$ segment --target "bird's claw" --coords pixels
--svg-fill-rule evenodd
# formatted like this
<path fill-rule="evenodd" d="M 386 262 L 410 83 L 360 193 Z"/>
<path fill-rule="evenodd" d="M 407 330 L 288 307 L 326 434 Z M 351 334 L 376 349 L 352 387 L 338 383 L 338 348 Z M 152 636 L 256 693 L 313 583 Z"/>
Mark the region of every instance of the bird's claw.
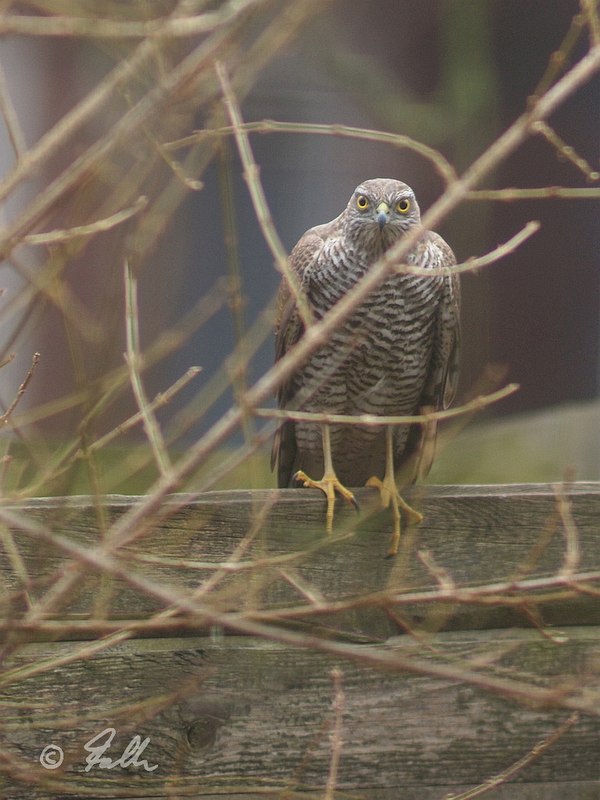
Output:
<path fill-rule="evenodd" d="M 379 489 L 382 506 L 385 508 L 392 506 L 393 526 L 392 536 L 389 549 L 387 555 L 391 557 L 396 555 L 398 551 L 401 533 L 401 510 L 405 513 L 413 523 L 418 524 L 423 521 L 423 515 L 415 509 L 410 506 L 401 496 L 396 486 L 395 481 L 386 479 L 382 480 L 376 476 L 370 477 L 365 485 Z"/>
<path fill-rule="evenodd" d="M 323 491 L 327 499 L 327 504 L 326 527 L 327 533 L 331 533 L 333 529 L 333 522 L 336 492 L 352 505 L 357 512 L 359 511 L 359 505 L 353 493 L 342 484 L 334 473 L 325 472 L 321 480 L 314 480 L 301 470 L 294 475 L 294 480 L 302 482 L 303 486 L 307 488 L 315 488 Z"/>

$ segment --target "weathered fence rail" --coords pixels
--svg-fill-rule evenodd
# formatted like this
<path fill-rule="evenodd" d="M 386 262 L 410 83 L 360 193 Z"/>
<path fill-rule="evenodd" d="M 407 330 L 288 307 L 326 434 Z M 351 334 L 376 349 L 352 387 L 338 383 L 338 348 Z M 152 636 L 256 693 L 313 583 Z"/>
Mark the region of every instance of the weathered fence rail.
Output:
<path fill-rule="evenodd" d="M 75 591 L 62 597 L 56 587 L 79 567 L 62 545 L 48 541 L 52 533 L 90 553 L 109 537 L 110 523 L 138 500 L 111 496 L 98 503 L 85 498 L 36 500 L 5 513 L 0 551 L 2 663 L 0 667 L 0 792 L 5 798 L 54 797 L 323 797 L 328 782 L 338 797 L 440 799 L 502 776 L 487 795 L 496 798 L 598 798 L 600 788 L 600 484 L 572 484 L 568 491 L 570 506 L 549 486 L 428 487 L 419 501 L 426 518 L 421 527 L 405 531 L 398 557 L 387 560 L 389 519 L 385 512 L 360 516 L 341 507 L 333 537 L 324 535 L 322 495 L 308 490 L 209 493 L 197 499 L 171 498 L 169 513 L 119 555 L 120 569 L 111 574 L 88 559 Z M 52 585 L 57 595 L 51 613 L 36 614 L 36 607 Z M 167 606 L 170 595 L 189 599 L 187 611 Z M 371 508 L 376 493 L 359 491 L 362 507 Z M 147 592 L 147 585 L 167 588 L 165 592 Z M 112 738 L 103 758 L 98 748 Z"/>

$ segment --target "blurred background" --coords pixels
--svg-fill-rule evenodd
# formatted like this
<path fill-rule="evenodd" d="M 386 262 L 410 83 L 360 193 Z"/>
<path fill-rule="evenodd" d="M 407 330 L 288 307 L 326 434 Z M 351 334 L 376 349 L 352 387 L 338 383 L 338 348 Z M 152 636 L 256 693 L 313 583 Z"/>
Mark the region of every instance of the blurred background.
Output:
<path fill-rule="evenodd" d="M 578 0 L 381 0 L 377 3 L 278 0 L 274 2 L 82 3 L 57 1 L 18 4 L 18 13 L 43 23 L 44 18 L 104 19 L 127 23 L 212 13 L 216 21 L 212 30 L 148 43 L 133 27 L 100 36 L 98 30 L 51 36 L 17 26 L 0 41 L 4 119 L 18 120 L 0 131 L 3 214 L 9 243 L 0 274 L 3 357 L 16 356 L 0 373 L 1 400 L 8 409 L 36 351 L 42 357 L 2 439 L 6 490 L 22 494 L 145 490 L 157 474 L 140 424 L 97 451 L 92 444 L 138 410 L 124 370 L 125 333 L 123 264 L 126 256 L 138 281 L 144 386 L 149 399 L 171 386 L 194 364 L 203 370 L 157 414 L 173 459 L 211 427 L 273 360 L 272 305 L 279 277 L 254 212 L 232 137 L 193 134 L 229 124 L 213 69 L 215 57 L 225 62 L 245 120 L 352 126 L 406 135 L 439 151 L 460 173 L 525 110 L 529 95 L 553 82 L 588 51 L 590 34 Z M 502 200 L 477 198 L 463 203 L 439 229 L 461 261 L 489 252 L 532 220 L 541 221 L 540 231 L 503 260 L 463 279 L 463 357 L 459 401 L 478 391 L 488 365 L 503 365 L 505 381 L 518 381 L 520 391 L 475 418 L 447 428 L 430 481 L 470 483 L 559 480 L 570 466 L 579 479 L 600 479 L 600 270 L 599 192 L 593 197 Z M 270 212 L 287 251 L 308 227 L 335 218 L 360 180 L 380 176 L 397 177 L 413 186 L 423 212 L 440 196 L 445 184 L 431 162 L 415 151 L 362 138 L 271 131 L 264 127 L 250 136 Z M 598 187 L 600 82 L 597 76 L 560 107 L 550 121 L 555 132 L 580 158 L 576 165 L 541 135 L 534 136 L 479 187 Z M 192 487 L 274 486 L 268 466 L 269 444 L 259 446 L 246 463 L 213 485 L 215 466 L 245 443 L 250 450 L 262 424 L 252 420 L 195 475 Z M 132 206 L 141 194 L 149 200 L 143 210 L 112 229 L 41 246 L 24 238 L 32 233 L 85 225 Z M 53 128 L 91 98 L 98 107 L 52 141 Z M 190 57 L 198 63 L 178 80 L 176 70 Z M 234 369 L 233 352 L 241 353 L 243 369 Z M 143 120 L 128 128 L 126 123 L 135 111 Z M 166 95 L 152 106 L 152 91 Z M 130 73 L 113 80 L 116 68 Z"/>

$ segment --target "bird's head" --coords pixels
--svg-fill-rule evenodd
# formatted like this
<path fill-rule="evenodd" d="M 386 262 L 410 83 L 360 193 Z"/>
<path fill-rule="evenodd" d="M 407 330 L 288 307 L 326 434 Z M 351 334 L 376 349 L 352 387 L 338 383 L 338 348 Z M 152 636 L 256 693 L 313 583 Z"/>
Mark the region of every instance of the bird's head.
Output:
<path fill-rule="evenodd" d="M 405 183 L 392 179 L 377 178 L 365 181 L 356 188 L 346 208 L 344 224 L 348 235 L 362 244 L 370 244 L 380 251 L 385 250 L 397 241 L 399 237 L 420 221 L 420 212 L 413 190 Z"/>

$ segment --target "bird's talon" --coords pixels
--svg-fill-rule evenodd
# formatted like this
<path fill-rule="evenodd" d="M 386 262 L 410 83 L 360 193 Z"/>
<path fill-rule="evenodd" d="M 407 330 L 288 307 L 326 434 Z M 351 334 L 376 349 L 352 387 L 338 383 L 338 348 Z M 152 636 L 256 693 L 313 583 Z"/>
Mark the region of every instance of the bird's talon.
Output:
<path fill-rule="evenodd" d="M 409 520 L 409 523 L 419 524 L 423 519 L 423 515 L 415 509 L 410 506 L 401 496 L 397 488 L 393 479 L 391 481 L 387 476 L 382 480 L 375 476 L 368 479 L 366 485 L 378 489 L 380 493 L 381 504 L 385 508 L 392 507 L 393 525 L 393 530 L 387 557 L 394 557 L 398 552 L 401 534 L 401 510 L 405 513 Z"/>
<path fill-rule="evenodd" d="M 375 476 L 373 476 L 366 481 L 366 486 L 376 488 L 379 490 L 381 503 L 384 508 L 388 508 L 392 500 L 392 493 L 384 481 Z"/>
<path fill-rule="evenodd" d="M 403 508 L 410 520 L 416 524 L 420 524 L 423 520 L 425 516 L 407 504 Z"/>
<path fill-rule="evenodd" d="M 359 507 L 353 493 L 349 490 L 340 482 L 335 473 L 326 471 L 321 480 L 315 480 L 306 475 L 301 469 L 294 476 L 294 480 L 303 482 L 303 487 L 319 489 L 325 494 L 327 501 L 326 528 L 327 533 L 331 533 L 333 528 L 333 523 L 335 500 L 336 492 L 352 505 L 358 513 Z"/>

